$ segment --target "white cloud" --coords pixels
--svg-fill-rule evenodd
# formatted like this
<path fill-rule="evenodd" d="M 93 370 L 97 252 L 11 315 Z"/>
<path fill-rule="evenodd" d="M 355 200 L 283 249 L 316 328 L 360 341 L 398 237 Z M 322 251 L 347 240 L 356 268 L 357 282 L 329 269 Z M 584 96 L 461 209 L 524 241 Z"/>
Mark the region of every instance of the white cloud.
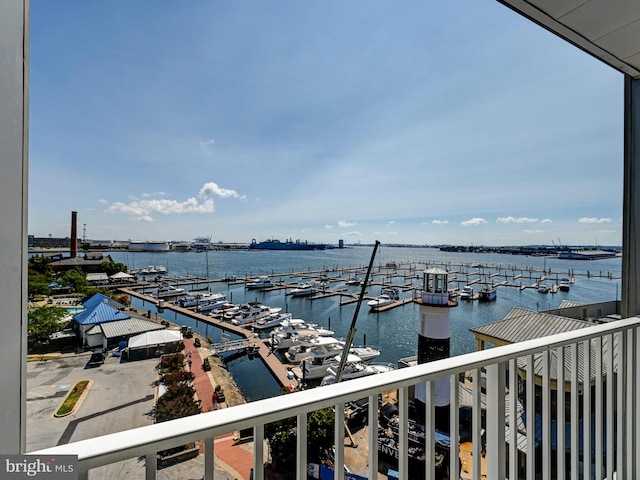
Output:
<path fill-rule="evenodd" d="M 362 236 L 362 233 L 357 231 L 352 231 L 344 233 L 345 236 Z"/>
<path fill-rule="evenodd" d="M 545 219 L 544 219 L 539 223 L 543 224 L 552 223 L 552 220 L 547 218 Z"/>
<path fill-rule="evenodd" d="M 175 200 L 162 199 L 134 201 L 130 203 L 126 204 L 122 202 L 115 202 L 105 211 L 108 213 L 125 213 L 137 219 L 147 221 L 153 221 L 152 214 L 161 214 L 165 215 L 172 214 L 197 213 L 214 213 L 214 200 L 208 199 L 201 203 L 195 198 L 190 198 L 183 202 L 179 202 Z"/>
<path fill-rule="evenodd" d="M 198 196 L 202 197 L 217 196 L 223 198 L 239 198 L 243 199 L 247 196 L 241 196 L 234 190 L 222 188 L 218 186 L 215 182 L 207 182 L 201 189 Z"/>
<path fill-rule="evenodd" d="M 611 218 L 603 218 L 587 217 L 583 217 L 578 220 L 579 223 L 592 224 L 598 224 L 609 223 L 612 221 Z"/>
<path fill-rule="evenodd" d="M 447 224 L 450 222 L 447 220 L 438 220 L 434 219 L 431 223 L 436 225 L 443 224 Z"/>
<path fill-rule="evenodd" d="M 357 225 L 357 223 L 350 222 L 344 221 L 339 221 L 338 224 L 338 226 L 342 228 L 346 228 L 351 227 Z"/>
<path fill-rule="evenodd" d="M 508 217 L 500 217 L 495 221 L 498 223 L 534 223 L 538 221 L 538 219 L 536 218 L 522 217 L 517 218 L 510 216 Z"/>
<path fill-rule="evenodd" d="M 471 219 L 466 221 L 461 222 L 461 225 L 465 226 L 474 225 L 478 225 L 482 224 L 489 223 L 488 221 L 483 218 L 475 217 Z"/>
<path fill-rule="evenodd" d="M 161 196 L 165 196 L 167 194 L 164 192 L 150 192 L 148 193 L 144 193 L 140 196 L 143 198 L 157 197 Z"/>
<path fill-rule="evenodd" d="M 522 231 L 526 234 L 534 234 L 543 233 L 543 230 L 532 230 L 526 229 Z"/>
<path fill-rule="evenodd" d="M 332 229 L 334 228 L 333 225 L 325 225 L 325 229 Z"/>

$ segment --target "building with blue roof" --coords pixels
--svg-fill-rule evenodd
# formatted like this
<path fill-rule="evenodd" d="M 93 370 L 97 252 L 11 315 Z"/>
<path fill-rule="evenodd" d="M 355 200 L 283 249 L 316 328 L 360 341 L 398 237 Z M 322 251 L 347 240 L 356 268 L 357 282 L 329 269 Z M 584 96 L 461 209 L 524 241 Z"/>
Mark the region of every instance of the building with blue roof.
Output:
<path fill-rule="evenodd" d="M 98 293 L 82 303 L 85 310 L 73 316 L 74 325 L 74 329 L 82 341 L 83 346 L 96 346 L 94 345 L 88 345 L 87 338 L 87 331 L 93 327 L 104 323 L 130 319 L 131 315 L 123 310 L 124 306 L 105 295 Z"/>

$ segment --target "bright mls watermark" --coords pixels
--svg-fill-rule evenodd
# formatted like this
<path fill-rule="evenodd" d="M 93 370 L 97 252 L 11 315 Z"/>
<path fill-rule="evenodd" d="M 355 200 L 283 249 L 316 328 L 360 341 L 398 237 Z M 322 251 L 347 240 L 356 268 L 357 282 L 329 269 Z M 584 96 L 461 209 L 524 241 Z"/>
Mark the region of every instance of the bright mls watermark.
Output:
<path fill-rule="evenodd" d="M 78 460 L 76 455 L 40 456 L 38 455 L 0 455 L 0 478 L 4 480 L 40 479 L 55 480 L 77 480 L 77 469 Z"/>

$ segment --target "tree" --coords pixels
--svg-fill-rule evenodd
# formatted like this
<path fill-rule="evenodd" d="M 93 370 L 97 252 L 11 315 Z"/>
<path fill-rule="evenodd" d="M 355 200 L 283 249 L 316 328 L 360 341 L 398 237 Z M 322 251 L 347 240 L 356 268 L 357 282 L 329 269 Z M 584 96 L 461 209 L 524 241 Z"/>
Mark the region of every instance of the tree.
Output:
<path fill-rule="evenodd" d="M 44 257 L 43 255 L 32 255 L 28 260 L 28 269 L 42 274 L 50 278 L 53 278 L 54 273 L 51 261 L 48 257 Z"/>
<path fill-rule="evenodd" d="M 60 281 L 65 284 L 70 285 L 75 292 L 87 286 L 86 274 L 82 270 L 78 268 L 74 268 L 67 271 L 61 276 Z"/>
<path fill-rule="evenodd" d="M 334 442 L 334 430 L 335 412 L 330 408 L 313 411 L 307 418 L 308 444 L 308 457 L 309 461 L 320 463 L 326 451 L 330 450 Z M 273 458 L 277 460 L 279 465 L 285 465 L 285 468 L 295 466 L 296 438 L 297 431 L 295 418 L 289 418 L 281 421 L 265 424 L 265 437 L 269 442 Z"/>
<path fill-rule="evenodd" d="M 64 326 L 59 321 L 68 314 L 67 310 L 61 307 L 49 306 L 41 306 L 30 309 L 28 313 L 28 339 L 30 344 L 34 344 L 37 342 L 44 342 L 48 340 L 51 334 L 61 330 Z"/>
<path fill-rule="evenodd" d="M 121 272 L 128 273 L 128 267 L 126 264 L 119 262 L 114 262 L 109 260 L 105 260 L 100 264 L 105 273 L 110 276 L 116 273 Z"/>

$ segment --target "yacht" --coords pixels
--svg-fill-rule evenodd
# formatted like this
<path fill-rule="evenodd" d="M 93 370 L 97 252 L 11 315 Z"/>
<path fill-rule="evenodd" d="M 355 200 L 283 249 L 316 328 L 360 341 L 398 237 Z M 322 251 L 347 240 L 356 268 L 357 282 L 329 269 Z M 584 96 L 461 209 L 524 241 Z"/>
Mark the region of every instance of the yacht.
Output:
<path fill-rule="evenodd" d="M 472 287 L 469 285 L 465 285 L 460 292 L 459 297 L 462 300 L 472 300 L 474 295 L 474 291 Z"/>
<path fill-rule="evenodd" d="M 559 290 L 564 292 L 568 292 L 570 289 L 570 282 L 569 278 L 565 277 L 562 277 L 559 284 Z"/>
<path fill-rule="evenodd" d="M 395 370 L 395 368 L 392 364 L 374 363 L 369 363 L 369 364 L 359 361 L 351 362 L 347 361 L 344 368 L 341 378 L 341 380 L 348 380 L 376 374 L 383 373 Z M 321 385 L 327 385 L 335 383 L 338 367 L 339 369 L 339 360 L 336 364 L 330 365 L 327 369 L 328 374 L 321 380 Z"/>
<path fill-rule="evenodd" d="M 338 368 L 339 364 L 344 353 L 344 342 L 339 341 L 337 345 L 341 346 L 336 355 L 330 346 L 324 349 L 314 345 L 307 350 L 309 355 L 301 360 L 301 372 L 303 380 L 312 380 L 321 379 L 328 375 L 330 367 Z M 359 363 L 363 364 L 367 364 L 371 362 L 380 355 L 380 351 L 372 347 L 356 347 L 349 350 L 346 362 L 353 364 Z"/>
<path fill-rule="evenodd" d="M 185 296 L 178 298 L 176 302 L 180 307 L 184 308 L 197 307 L 208 303 L 212 301 L 226 300 L 226 295 L 223 293 L 199 292 L 189 292 L 189 294 Z"/>
<path fill-rule="evenodd" d="M 386 305 L 392 304 L 399 299 L 399 290 L 396 288 L 385 288 L 377 298 L 366 303 L 372 310 L 376 310 Z"/>
<path fill-rule="evenodd" d="M 184 293 L 186 291 L 182 288 L 169 285 L 165 285 L 158 288 L 156 294 L 156 298 L 178 296 Z"/>
<path fill-rule="evenodd" d="M 539 293 L 541 293 L 545 294 L 549 293 L 549 288 L 547 284 L 543 283 L 539 283 L 537 289 Z"/>
<path fill-rule="evenodd" d="M 299 285 L 301 286 L 294 288 L 289 292 L 292 297 L 296 297 L 309 296 L 314 294 L 318 291 L 314 284 L 308 283 Z"/>
<path fill-rule="evenodd" d="M 316 324 L 310 324 L 301 319 L 287 319 L 281 322 L 280 327 L 278 327 L 271 332 L 268 342 L 273 350 L 287 350 L 291 347 L 297 345 L 304 345 L 309 344 L 315 339 L 319 337 L 332 337 L 335 333 L 334 331 L 320 327 Z"/>
<path fill-rule="evenodd" d="M 273 284 L 268 276 L 262 276 L 251 282 L 247 283 L 246 283 L 245 287 L 249 289 L 259 289 L 273 287 Z"/>
<path fill-rule="evenodd" d="M 298 363 L 304 360 L 309 360 L 317 363 L 319 359 L 323 359 L 341 354 L 344 350 L 345 346 L 345 341 L 331 337 L 318 337 L 309 345 L 295 345 L 289 348 L 285 355 L 286 360 L 290 363 Z M 370 362 L 380 355 L 380 350 L 369 346 L 356 346 L 349 349 L 349 354 L 355 355 L 364 362 Z"/>
<path fill-rule="evenodd" d="M 281 311 L 281 307 L 269 307 L 257 302 L 249 302 L 251 303 L 242 304 L 237 312 L 233 316 L 231 323 L 235 325 L 246 325 L 254 322 L 260 319 L 268 317 Z"/>
<path fill-rule="evenodd" d="M 287 313 L 279 312 L 268 317 L 262 318 L 256 321 L 253 327 L 258 330 L 264 330 L 277 327 L 282 324 L 283 321 L 292 319 L 292 313 Z"/>
<path fill-rule="evenodd" d="M 487 285 L 481 289 L 480 290 L 478 296 L 479 294 L 479 300 L 484 302 L 488 302 L 496 300 L 497 296 L 497 292 L 496 288 L 488 285 Z"/>

